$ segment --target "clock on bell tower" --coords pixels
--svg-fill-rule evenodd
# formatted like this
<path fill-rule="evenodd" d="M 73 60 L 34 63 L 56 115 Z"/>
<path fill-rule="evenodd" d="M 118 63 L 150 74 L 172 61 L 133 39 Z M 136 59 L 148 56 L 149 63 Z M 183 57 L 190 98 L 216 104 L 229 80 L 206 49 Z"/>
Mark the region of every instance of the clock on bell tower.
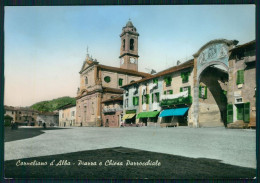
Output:
<path fill-rule="evenodd" d="M 131 21 L 132 20 L 129 20 L 126 25 L 126 26 L 122 28 L 122 32 L 120 36 L 121 37 L 121 41 L 120 56 L 119 55 L 120 61 L 120 68 L 128 69 L 138 71 L 138 39 L 139 33 L 138 33 L 136 28 L 133 25 Z"/>

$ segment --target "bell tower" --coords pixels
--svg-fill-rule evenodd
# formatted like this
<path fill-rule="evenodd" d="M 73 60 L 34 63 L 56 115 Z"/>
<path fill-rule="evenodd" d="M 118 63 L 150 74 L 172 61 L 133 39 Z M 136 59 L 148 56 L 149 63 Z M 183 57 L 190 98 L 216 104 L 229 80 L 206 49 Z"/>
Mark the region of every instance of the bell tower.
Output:
<path fill-rule="evenodd" d="M 134 70 L 134 71 L 138 71 L 138 37 L 139 35 L 136 28 L 133 25 L 130 18 L 125 27 L 122 28 L 122 33 L 120 34 L 121 40 L 120 57 L 119 55 L 120 61 L 120 68 Z"/>

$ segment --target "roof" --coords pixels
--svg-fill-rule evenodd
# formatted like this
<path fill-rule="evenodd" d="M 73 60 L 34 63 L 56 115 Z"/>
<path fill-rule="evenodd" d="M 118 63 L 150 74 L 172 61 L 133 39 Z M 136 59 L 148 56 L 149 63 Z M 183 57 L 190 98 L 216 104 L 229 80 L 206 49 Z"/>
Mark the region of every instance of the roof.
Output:
<path fill-rule="evenodd" d="M 124 90 L 120 88 L 121 89 L 116 88 L 102 87 L 102 90 L 93 90 L 88 92 L 88 91 L 85 92 L 87 93 L 83 95 L 81 94 L 75 97 L 77 99 L 78 99 L 84 96 L 92 94 L 98 92 L 103 92 L 101 91 L 106 92 L 118 94 L 123 94 L 123 92 Z"/>
<path fill-rule="evenodd" d="M 121 73 L 129 74 L 137 76 L 146 77 L 151 76 L 151 74 L 142 72 L 140 72 L 132 70 L 120 68 L 116 67 L 108 66 L 100 64 L 98 65 L 97 66 L 97 67 L 102 69 L 107 70 L 113 71 Z"/>
<path fill-rule="evenodd" d="M 39 115 L 43 115 L 52 116 L 58 115 L 58 113 L 52 112 L 39 112 L 38 116 Z"/>
<path fill-rule="evenodd" d="M 233 51 L 239 49 L 244 48 L 248 46 L 255 45 L 256 44 L 256 40 L 253 40 L 251 41 L 241 45 L 236 46 L 236 47 L 229 50 L 229 51 Z"/>
<path fill-rule="evenodd" d="M 19 111 L 24 111 L 35 112 L 39 112 L 36 110 L 32 109 L 28 107 L 18 107 L 8 106 L 4 106 L 5 111 L 6 110 Z"/>
<path fill-rule="evenodd" d="M 107 87 L 103 87 L 103 91 L 106 92 L 110 92 L 114 93 L 123 94 L 124 89 L 123 91 L 123 89 L 111 88 Z"/>
<path fill-rule="evenodd" d="M 116 96 L 118 97 L 108 99 L 101 102 L 103 103 L 117 101 L 123 101 L 123 96 Z"/>
<path fill-rule="evenodd" d="M 133 27 L 133 23 L 129 20 L 126 25 L 128 27 Z"/>
<path fill-rule="evenodd" d="M 192 59 L 188 61 L 183 63 L 183 64 L 178 65 L 162 71 L 154 75 L 152 75 L 149 77 L 144 78 L 140 80 L 136 81 L 126 85 L 122 86 L 122 88 L 135 84 L 150 80 L 151 79 L 157 78 L 174 72 L 179 71 L 184 69 L 189 68 L 194 66 L 194 59 Z"/>
<path fill-rule="evenodd" d="M 77 104 L 73 104 L 69 103 L 71 104 L 67 104 L 63 106 L 59 107 L 59 110 L 65 109 L 73 107 L 77 106 L 75 105 Z"/>

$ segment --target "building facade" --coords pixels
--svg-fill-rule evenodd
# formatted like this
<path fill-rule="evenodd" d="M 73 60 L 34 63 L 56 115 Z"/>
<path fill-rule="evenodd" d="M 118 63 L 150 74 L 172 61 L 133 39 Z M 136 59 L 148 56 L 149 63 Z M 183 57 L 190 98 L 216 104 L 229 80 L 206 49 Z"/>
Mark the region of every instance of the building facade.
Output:
<path fill-rule="evenodd" d="M 46 127 L 60 126 L 59 125 L 59 113 L 51 112 L 39 112 L 37 116 L 36 122 L 36 126 L 44 126 L 45 123 Z"/>
<path fill-rule="evenodd" d="M 193 81 L 193 59 L 185 63 L 168 69 L 158 73 L 152 76 L 129 84 L 122 87 L 125 89 L 124 96 L 124 114 L 123 119 L 126 124 L 134 123 L 140 126 L 152 126 L 159 125 L 163 127 L 170 126 L 175 126 L 182 125 L 187 126 L 191 119 L 193 108 L 192 109 Z M 172 109 L 184 110 L 185 112 L 181 115 L 176 116 L 171 114 Z"/>
<path fill-rule="evenodd" d="M 77 126 L 76 123 L 76 106 L 72 104 L 69 104 L 64 106 L 59 109 L 59 126 L 62 127 Z M 81 126 L 83 125 L 81 124 L 80 124 Z"/>
<path fill-rule="evenodd" d="M 36 124 L 36 120 L 38 113 L 38 111 L 33 110 L 29 108 L 21 107 L 16 107 L 6 106 L 4 107 L 5 111 L 5 115 L 11 116 L 13 118 L 13 122 L 17 123 L 19 125 L 35 126 Z"/>
<path fill-rule="evenodd" d="M 229 83 L 230 83 L 227 94 L 228 96 L 228 104 L 227 108 L 228 114 L 227 112 L 228 118 L 227 117 L 229 128 L 236 127 L 256 127 L 256 44 L 255 40 L 251 42 L 244 44 L 230 50 L 231 55 L 229 61 Z"/>
<path fill-rule="evenodd" d="M 221 126 L 241 128 L 246 127 L 255 127 L 255 97 L 256 87 L 255 64 L 255 40 L 244 45 L 236 46 L 238 41 L 234 40 L 218 39 L 209 42 L 202 46 L 193 56 L 194 58 L 186 62 L 158 73 L 154 75 L 126 85 L 122 87 L 124 89 L 123 102 L 124 102 L 123 119 L 126 124 L 133 123 L 150 126 L 150 125 L 171 126 L 186 125 L 194 127 L 214 127 Z"/>
<path fill-rule="evenodd" d="M 120 127 L 122 123 L 123 105 L 123 96 L 119 95 L 120 96 L 116 96 L 110 99 L 106 100 L 102 102 L 102 126 L 107 127 Z"/>
<path fill-rule="evenodd" d="M 80 73 L 80 86 L 77 93 L 76 102 L 76 109 L 77 113 L 75 126 L 101 126 L 104 124 L 102 120 L 102 101 L 107 100 L 119 95 L 123 94 L 123 89 L 119 88 L 122 86 L 149 76 L 151 74 L 140 72 L 138 72 L 138 34 L 136 29 L 133 25 L 131 21 L 128 21 L 125 27 L 123 27 L 121 36 L 120 61 L 120 67 L 114 67 L 103 65 L 98 62 L 87 55 L 86 59 L 83 63 Z"/>

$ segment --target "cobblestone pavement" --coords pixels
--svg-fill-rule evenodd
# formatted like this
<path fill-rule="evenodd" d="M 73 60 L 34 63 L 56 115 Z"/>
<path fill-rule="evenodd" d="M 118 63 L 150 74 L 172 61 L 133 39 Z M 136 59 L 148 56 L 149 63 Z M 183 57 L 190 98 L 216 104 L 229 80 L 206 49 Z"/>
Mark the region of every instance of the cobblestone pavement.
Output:
<path fill-rule="evenodd" d="M 234 129 L 216 128 L 191 128 L 187 127 L 167 128 L 137 127 L 119 128 L 73 127 L 73 128 L 61 130 L 46 130 L 45 133 L 35 137 L 27 139 L 14 141 L 5 143 L 5 160 L 8 160 L 50 155 L 89 150 L 116 147 L 122 146 L 123 147 L 133 148 L 150 151 L 178 155 L 196 158 L 207 158 L 220 160 L 224 163 L 245 167 L 256 168 L 256 134 L 255 130 Z"/>

